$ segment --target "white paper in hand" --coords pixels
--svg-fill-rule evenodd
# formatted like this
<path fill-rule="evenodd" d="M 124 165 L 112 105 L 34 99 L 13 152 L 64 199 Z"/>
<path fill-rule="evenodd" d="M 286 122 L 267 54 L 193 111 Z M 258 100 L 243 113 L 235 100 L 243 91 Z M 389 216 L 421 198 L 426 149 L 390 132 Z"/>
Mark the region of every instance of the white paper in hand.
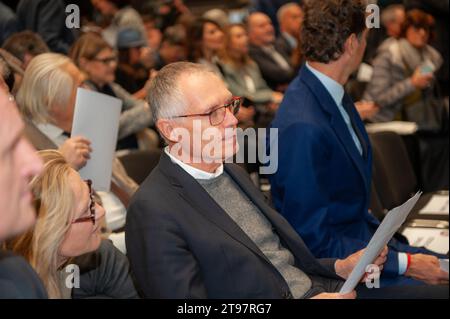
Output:
<path fill-rule="evenodd" d="M 367 266 L 373 263 L 385 247 L 405 221 L 408 215 L 419 199 L 422 193 L 420 192 L 417 194 L 402 205 L 393 209 L 387 214 L 370 241 L 363 255 L 346 281 L 340 292 L 342 294 L 347 294 L 353 291 L 359 283 L 361 279 L 365 274 Z"/>
<path fill-rule="evenodd" d="M 86 166 L 79 171 L 83 179 L 92 179 L 94 189 L 101 191 L 109 191 L 111 182 L 113 159 L 116 147 L 119 126 L 119 122 L 122 106 L 121 100 L 107 95 L 80 88 L 78 88 L 77 93 L 75 110 L 72 131 L 72 136 L 82 136 L 91 141 L 92 152 L 91 157 Z"/>

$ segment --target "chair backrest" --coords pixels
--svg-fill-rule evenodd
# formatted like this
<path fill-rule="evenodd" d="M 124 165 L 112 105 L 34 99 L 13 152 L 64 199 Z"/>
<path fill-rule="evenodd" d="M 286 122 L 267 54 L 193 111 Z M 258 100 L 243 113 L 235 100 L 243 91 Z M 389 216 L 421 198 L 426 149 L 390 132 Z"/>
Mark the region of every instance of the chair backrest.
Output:
<path fill-rule="evenodd" d="M 370 134 L 370 139 L 372 144 L 373 150 L 374 165 L 373 170 L 373 181 L 381 203 L 385 209 L 391 209 L 405 202 L 413 194 L 417 191 L 418 184 L 417 179 L 406 148 L 402 139 L 398 134 L 391 132 L 381 132 Z"/>
<path fill-rule="evenodd" d="M 132 151 L 126 154 L 119 156 L 120 160 L 124 166 L 128 174 L 136 183 L 140 185 L 157 165 L 159 162 L 161 156 L 161 152 L 158 148 L 153 150 L 137 151 Z"/>

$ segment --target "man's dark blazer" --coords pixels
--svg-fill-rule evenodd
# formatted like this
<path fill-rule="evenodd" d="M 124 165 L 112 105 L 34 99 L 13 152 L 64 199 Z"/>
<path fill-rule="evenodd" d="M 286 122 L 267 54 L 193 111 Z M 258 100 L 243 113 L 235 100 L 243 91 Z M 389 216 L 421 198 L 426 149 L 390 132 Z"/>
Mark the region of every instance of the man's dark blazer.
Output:
<path fill-rule="evenodd" d="M 274 61 L 272 57 L 261 48 L 250 44 L 249 53 L 251 57 L 258 65 L 260 69 L 261 73 L 263 77 L 267 83 L 273 90 L 277 90 L 277 86 L 284 86 L 290 83 L 295 76 L 295 72 L 293 68 L 286 70 L 282 68 Z M 290 65 L 290 57 L 286 56 L 283 52 L 278 51 L 284 58 Z"/>
<path fill-rule="evenodd" d="M 275 43 L 275 47 L 279 53 L 280 52 L 283 56 L 287 57 L 291 57 L 293 53 L 294 49 L 295 48 L 292 48 L 289 42 L 286 37 L 282 34 L 280 34 Z"/>
<path fill-rule="evenodd" d="M 41 281 L 38 276 L 29 264 L 21 257 L 14 255 L 10 252 L 0 251 L 0 299 L 46 299 L 47 295 L 46 291 Z"/>
<path fill-rule="evenodd" d="M 158 165 L 144 182 L 131 201 L 128 211 L 126 229 L 126 240 L 127 252 L 137 285 L 146 298 L 292 298 L 288 285 L 280 274 L 255 244 L 208 194 L 199 183 L 179 166 L 173 163 L 167 155 L 163 154 Z M 282 216 L 275 211 L 267 204 L 263 195 L 252 183 L 245 171 L 235 165 L 225 163 L 225 170 L 249 198 L 271 222 L 283 245 L 293 253 L 296 266 L 311 276 L 320 276 L 339 280 L 334 271 L 335 259 L 316 260 L 301 239 Z"/>

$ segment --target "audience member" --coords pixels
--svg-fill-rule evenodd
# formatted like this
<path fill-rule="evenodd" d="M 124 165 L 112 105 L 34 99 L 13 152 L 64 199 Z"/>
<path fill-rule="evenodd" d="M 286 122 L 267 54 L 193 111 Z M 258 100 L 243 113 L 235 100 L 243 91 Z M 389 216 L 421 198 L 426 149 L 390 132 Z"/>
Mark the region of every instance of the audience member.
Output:
<path fill-rule="evenodd" d="M 33 59 L 25 73 L 22 85 L 17 95 L 18 104 L 26 121 L 26 132 L 27 136 L 36 148 L 41 150 L 58 148 L 72 167 L 77 170 L 83 167 L 89 159 L 92 149 L 89 141 L 79 136 L 67 137 L 71 134 L 75 103 L 76 91 L 83 81 L 82 74 L 69 58 L 58 54 L 46 53 Z M 125 225 L 126 206 L 137 187 L 136 183 L 128 176 L 119 160 L 115 158 L 113 162 L 113 172 L 111 188 L 112 192 L 99 192 L 106 212 L 106 219 L 108 227 L 112 230 L 119 230 Z"/>
<path fill-rule="evenodd" d="M 177 63 L 166 67 L 158 74 L 151 86 L 149 97 L 159 132 L 168 144 L 158 165 L 137 192 L 130 205 L 126 228 L 126 240 L 130 264 L 138 285 L 146 298 L 231 298 L 235 299 L 284 298 L 356 298 L 355 291 L 344 295 L 337 293 L 361 256 L 362 251 L 344 259 L 315 259 L 302 240 L 289 225 L 286 220 L 267 204 L 264 197 L 241 168 L 233 164 L 224 164 L 225 160 L 234 154 L 238 148 L 235 131 L 238 122 L 235 116 L 242 100 L 233 97 L 221 79 L 207 67 L 197 64 Z M 425 295 L 444 298 L 448 297 L 448 287 L 424 287 L 385 289 L 369 289 L 363 284 L 357 288 L 359 298 L 381 297 L 386 298 L 419 298 Z M 206 151 L 211 145 L 200 137 L 207 131 L 213 132 L 213 151 Z M 381 268 L 386 258 L 387 249 L 373 262 Z M 199 150 L 192 149 L 191 141 L 198 145 Z"/>
<path fill-rule="evenodd" d="M 254 120 L 255 111 L 253 106 L 257 107 L 259 112 L 265 114 L 272 113 L 272 117 L 283 97 L 282 93 L 276 92 L 269 88 L 261 74 L 258 65 L 249 57 L 249 47 L 246 29 L 244 25 L 235 24 L 229 27 L 226 34 L 225 48 L 221 55 L 220 62 L 221 72 L 224 80 L 227 84 L 229 90 L 236 96 L 244 97 L 254 104 L 248 108 L 244 106 L 237 115 L 238 120 L 245 123 Z"/>
<path fill-rule="evenodd" d="M 280 8 L 277 15 L 278 21 L 280 28 L 280 34 L 276 42 L 276 46 L 277 50 L 283 53 L 287 57 L 294 58 L 294 53 L 298 47 L 300 39 L 300 31 L 303 18 L 303 13 L 302 9 L 299 4 L 293 2 L 285 5 Z"/>
<path fill-rule="evenodd" d="M 28 184 L 31 179 L 42 171 L 42 162 L 23 135 L 24 124 L 20 118 L 13 97 L 8 94 L 7 87 L 0 74 L 0 208 L 0 299 L 47 298 L 47 294 L 38 276 L 23 258 L 15 256 L 10 252 L 2 250 L 3 241 L 27 231 L 35 222 L 35 213 L 32 203 L 32 197 Z"/>
<path fill-rule="evenodd" d="M 142 62 L 143 58 L 147 51 L 145 39 L 136 29 L 128 28 L 119 31 L 117 44 L 118 50 L 118 66 L 116 72 L 116 83 L 123 87 L 128 92 L 132 93 L 133 97 L 137 99 L 145 99 L 150 81 L 151 73 Z"/>
<path fill-rule="evenodd" d="M 37 221 L 32 230 L 8 242 L 8 246 L 16 253 L 22 255 L 35 269 L 45 286 L 49 297 L 61 299 L 78 298 L 136 298 L 137 294 L 129 273 L 128 259 L 114 247 L 110 241 L 101 239 L 100 229 L 101 221 L 105 214 L 104 209 L 95 202 L 91 181 L 83 181 L 75 170 L 70 166 L 58 151 L 42 151 L 38 154 L 44 160 L 44 168 L 42 173 L 31 181 L 31 188 L 37 213 Z M 73 276 L 74 270 L 65 267 L 73 265 L 79 267 L 79 288 L 66 284 L 74 282 L 68 277 Z"/>
<path fill-rule="evenodd" d="M 271 127 L 278 129 L 279 135 L 271 137 L 271 144 L 278 143 L 278 154 L 272 155 L 278 157 L 278 171 L 270 177 L 272 197 L 276 208 L 292 225 L 317 258 L 342 258 L 367 246 L 380 223 L 368 210 L 371 188 L 372 152 L 367 133 L 350 97 L 345 92 L 343 87 L 352 73 L 357 69 L 362 59 L 366 45 L 365 6 L 358 0 L 316 0 L 306 2 L 304 20 L 301 34 L 303 51 L 307 62 L 289 88 Z M 421 281 L 431 284 L 448 284 L 448 274 L 441 270 L 437 256 L 443 257 L 424 248 L 412 247 L 394 238 L 389 243 L 389 254 L 381 279 L 381 286 L 416 284 Z"/>
<path fill-rule="evenodd" d="M 173 26 L 166 29 L 163 35 L 160 48 L 159 48 L 155 58 L 155 69 L 159 70 L 168 64 L 186 60 L 188 56 L 186 40 L 186 33 L 183 27 L 176 25 L 178 26 Z"/>
<path fill-rule="evenodd" d="M 25 70 L 32 59 L 39 54 L 51 52 L 47 45 L 43 40 L 40 35 L 31 31 L 24 31 L 15 34 L 8 38 L 3 44 L 2 48 L 9 52 L 21 61 L 22 63 L 21 67 Z"/>
<path fill-rule="evenodd" d="M 122 115 L 120 119 L 118 149 L 123 149 L 138 148 L 138 143 L 135 134 L 141 131 L 151 125 L 151 114 L 148 104 L 143 100 L 137 100 L 128 92 L 115 82 L 115 74 L 117 67 L 118 58 L 116 54 L 106 41 L 96 34 L 85 34 L 76 41 L 70 51 L 70 56 L 74 62 L 86 76 L 84 83 L 86 86 L 95 91 L 119 98 L 123 103 Z"/>
<path fill-rule="evenodd" d="M 269 86 L 274 90 L 284 92 L 287 86 L 293 78 L 295 76 L 293 67 L 291 66 L 289 57 L 285 56 L 274 47 L 275 41 L 275 31 L 269 17 L 262 13 L 254 13 L 249 16 L 247 23 L 250 45 L 250 55 L 252 58 L 258 65 L 264 78 Z"/>
<path fill-rule="evenodd" d="M 17 7 L 17 14 L 22 30 L 29 30 L 38 33 L 43 39 L 52 51 L 60 53 L 67 54 L 71 45 L 75 39 L 74 29 L 68 28 L 66 25 L 66 8 L 64 0 L 20 0 Z"/>
<path fill-rule="evenodd" d="M 217 22 L 203 18 L 200 18 L 194 22 L 188 32 L 188 45 L 189 43 L 188 51 L 190 54 L 189 59 L 190 61 L 206 65 L 219 74 L 221 73 L 217 65 L 218 63 L 218 53 L 223 50 L 225 41 L 225 34 L 223 29 Z"/>
<path fill-rule="evenodd" d="M 117 35 L 120 30 L 126 28 L 133 28 L 137 30 L 146 37 L 146 31 L 141 16 L 134 8 L 130 6 L 130 0 L 91 0 L 94 7 L 96 9 L 105 17 L 112 22 L 110 24 L 106 29 L 103 30 L 102 35 L 111 47 L 116 48 Z"/>

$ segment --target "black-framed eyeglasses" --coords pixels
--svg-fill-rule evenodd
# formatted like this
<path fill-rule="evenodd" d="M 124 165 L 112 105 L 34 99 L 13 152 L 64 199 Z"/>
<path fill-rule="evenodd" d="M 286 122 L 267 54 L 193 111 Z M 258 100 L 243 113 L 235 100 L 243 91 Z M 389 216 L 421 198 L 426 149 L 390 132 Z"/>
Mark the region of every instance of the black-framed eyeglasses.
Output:
<path fill-rule="evenodd" d="M 102 58 L 103 59 L 97 58 L 93 58 L 92 61 L 95 61 L 100 62 L 106 65 L 110 65 L 112 63 L 117 63 L 118 61 L 118 60 L 117 56 L 110 56 L 112 57 Z"/>
<path fill-rule="evenodd" d="M 90 221 L 95 225 L 96 217 L 95 204 L 93 191 L 92 186 L 92 182 L 91 180 L 87 180 L 85 181 L 88 186 L 89 190 L 90 201 L 89 208 L 90 215 L 86 217 L 82 217 L 77 219 L 72 222 L 72 224 L 82 223 Z"/>
<path fill-rule="evenodd" d="M 223 123 L 225 118 L 227 108 L 234 116 L 238 113 L 242 104 L 242 97 L 233 97 L 230 102 L 222 106 L 220 106 L 207 113 L 199 114 L 190 114 L 188 115 L 174 116 L 170 118 L 183 118 L 194 117 L 209 116 L 209 121 L 212 126 L 217 126 Z"/>

